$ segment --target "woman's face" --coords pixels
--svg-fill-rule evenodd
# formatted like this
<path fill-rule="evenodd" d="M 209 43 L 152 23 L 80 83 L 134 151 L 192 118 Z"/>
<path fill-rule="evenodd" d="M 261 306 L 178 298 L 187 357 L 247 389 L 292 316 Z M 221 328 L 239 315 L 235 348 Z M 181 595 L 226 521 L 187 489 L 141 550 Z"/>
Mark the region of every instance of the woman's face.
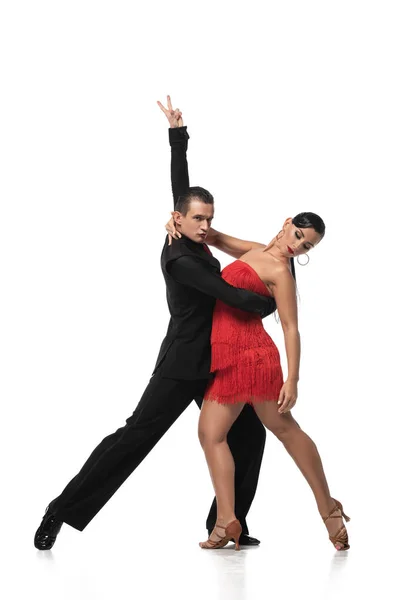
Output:
<path fill-rule="evenodd" d="M 284 254 L 288 257 L 295 257 L 308 252 L 319 243 L 322 238 L 313 228 L 302 228 L 294 225 L 291 218 L 285 220 L 283 227 L 283 234 L 278 235 L 278 245 L 283 254 Z"/>

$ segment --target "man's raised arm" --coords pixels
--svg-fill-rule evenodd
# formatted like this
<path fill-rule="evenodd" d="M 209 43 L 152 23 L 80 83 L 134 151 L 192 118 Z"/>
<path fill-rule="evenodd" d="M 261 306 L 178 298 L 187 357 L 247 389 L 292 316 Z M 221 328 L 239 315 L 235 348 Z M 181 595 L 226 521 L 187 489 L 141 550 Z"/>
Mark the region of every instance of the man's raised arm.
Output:
<path fill-rule="evenodd" d="M 186 156 L 189 136 L 187 132 L 187 127 L 183 125 L 182 114 L 179 109 L 173 109 L 170 96 L 167 96 L 167 108 L 162 105 L 159 101 L 157 103 L 166 116 L 170 125 L 169 134 L 169 140 L 171 148 L 171 181 L 174 203 L 174 209 L 179 197 L 185 194 L 189 188 L 189 179 L 187 158 Z"/>
<path fill-rule="evenodd" d="M 189 137 L 186 126 L 174 128 L 169 128 L 169 140 L 171 148 L 171 182 L 175 208 L 178 198 L 186 193 L 189 189 L 189 179 L 188 166 L 186 154 L 187 150 Z"/>
<path fill-rule="evenodd" d="M 167 96 L 167 104 L 168 108 L 164 107 L 159 100 L 157 103 L 166 116 L 170 125 L 169 134 L 169 140 L 171 148 L 171 181 L 174 200 L 174 208 L 179 197 L 187 192 L 189 188 L 189 178 L 187 156 L 186 156 L 189 137 L 186 126 L 183 126 L 182 113 L 178 108 L 173 109 L 170 96 Z M 248 251 L 257 248 L 265 248 L 267 244 L 243 240 L 223 233 L 210 228 L 207 238 L 207 244 L 213 246 L 235 258 L 239 258 Z M 175 227 L 174 219 L 172 216 L 166 227 L 167 231 L 170 237 L 176 239 L 179 237 Z"/>

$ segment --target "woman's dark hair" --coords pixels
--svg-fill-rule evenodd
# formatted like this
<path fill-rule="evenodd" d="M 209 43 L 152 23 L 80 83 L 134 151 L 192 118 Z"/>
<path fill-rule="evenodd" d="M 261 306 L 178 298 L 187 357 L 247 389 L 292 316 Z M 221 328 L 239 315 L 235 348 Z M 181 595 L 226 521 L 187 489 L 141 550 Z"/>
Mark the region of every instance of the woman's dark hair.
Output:
<path fill-rule="evenodd" d="M 206 204 L 214 205 L 214 199 L 212 195 L 209 191 L 204 188 L 196 186 L 198 187 L 190 187 L 186 193 L 179 196 L 174 208 L 175 210 L 180 212 L 184 216 L 186 216 L 189 209 L 190 203 L 193 199 L 197 199 Z"/>
<path fill-rule="evenodd" d="M 300 228 L 312 228 L 323 238 L 325 234 L 325 225 L 322 219 L 317 214 L 310 212 L 303 212 L 296 215 L 292 220 L 293 225 Z M 295 271 L 294 258 L 290 258 L 290 266 L 292 275 L 296 283 L 296 275 Z M 277 323 L 280 321 L 275 308 L 274 316 Z M 298 294 L 297 286 L 295 283 L 296 287 L 296 293 Z"/>
<path fill-rule="evenodd" d="M 325 226 L 324 222 L 320 216 L 312 212 L 303 212 L 296 215 L 292 220 L 293 225 L 300 228 L 312 228 L 323 238 L 325 234 Z M 296 280 L 295 268 L 294 263 L 294 259 L 290 258 L 291 271 L 294 279 Z"/>

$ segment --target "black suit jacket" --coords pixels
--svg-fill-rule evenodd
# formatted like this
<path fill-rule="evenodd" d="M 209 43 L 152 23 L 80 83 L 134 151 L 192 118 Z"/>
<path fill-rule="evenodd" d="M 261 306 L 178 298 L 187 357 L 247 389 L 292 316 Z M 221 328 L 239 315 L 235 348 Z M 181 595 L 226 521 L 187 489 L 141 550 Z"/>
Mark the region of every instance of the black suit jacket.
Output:
<path fill-rule="evenodd" d="M 217 298 L 231 306 L 259 314 L 263 317 L 275 310 L 276 306 L 273 299 L 231 286 L 220 277 L 220 262 L 208 252 L 205 244 L 197 243 L 182 235 L 181 239 L 173 241 L 169 247 L 167 235 L 161 256 L 161 266 L 166 285 L 168 306 L 171 316 L 166 336 L 162 344 L 154 371 L 159 369 L 162 376 L 179 379 L 201 379 L 210 377 L 211 346 L 210 341 L 213 309 Z M 186 156 L 188 136 L 186 127 L 168 130 L 171 148 L 171 176 L 174 201 L 189 188 L 188 166 Z"/>

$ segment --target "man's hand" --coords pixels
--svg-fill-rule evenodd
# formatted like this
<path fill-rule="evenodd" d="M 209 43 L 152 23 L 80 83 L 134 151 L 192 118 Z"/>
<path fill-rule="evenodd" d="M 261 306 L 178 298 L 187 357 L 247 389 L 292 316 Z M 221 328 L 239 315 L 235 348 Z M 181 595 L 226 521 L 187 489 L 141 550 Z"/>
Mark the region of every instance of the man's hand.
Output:
<path fill-rule="evenodd" d="M 179 231 L 176 230 L 174 218 L 173 216 L 174 212 L 171 212 L 171 218 L 165 226 L 166 231 L 167 229 L 168 235 L 168 241 L 169 239 L 168 245 L 171 245 L 172 241 L 172 238 L 177 239 L 181 238 L 182 237 Z"/>
<path fill-rule="evenodd" d="M 165 108 L 160 101 L 156 101 L 161 110 L 163 111 L 167 118 L 170 126 L 170 128 L 177 128 L 183 126 L 182 114 L 178 108 L 173 109 L 170 96 L 168 94 L 167 98 L 167 102 L 168 108 Z"/>

